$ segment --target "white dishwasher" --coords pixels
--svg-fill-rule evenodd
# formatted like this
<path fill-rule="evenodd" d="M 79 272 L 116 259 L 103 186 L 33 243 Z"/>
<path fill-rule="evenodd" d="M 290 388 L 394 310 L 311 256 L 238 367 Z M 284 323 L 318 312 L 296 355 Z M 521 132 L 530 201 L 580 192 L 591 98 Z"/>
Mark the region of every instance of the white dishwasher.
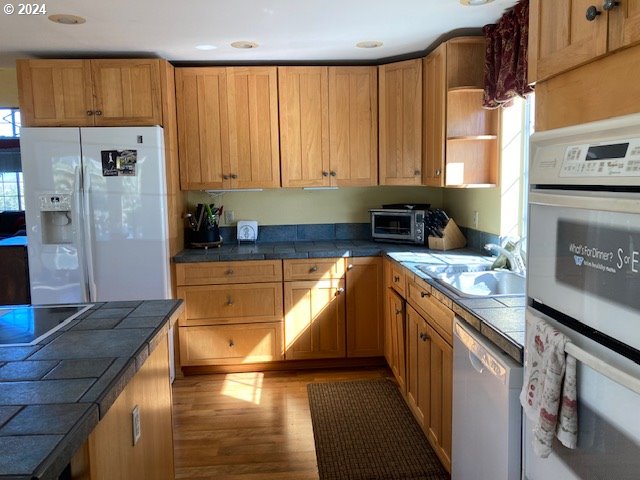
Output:
<path fill-rule="evenodd" d="M 460 318 L 456 316 L 454 328 L 453 405 L 452 462 L 452 480 L 515 480 L 521 478 L 521 407 L 518 399 L 522 383 L 522 366 L 497 348 Z"/>

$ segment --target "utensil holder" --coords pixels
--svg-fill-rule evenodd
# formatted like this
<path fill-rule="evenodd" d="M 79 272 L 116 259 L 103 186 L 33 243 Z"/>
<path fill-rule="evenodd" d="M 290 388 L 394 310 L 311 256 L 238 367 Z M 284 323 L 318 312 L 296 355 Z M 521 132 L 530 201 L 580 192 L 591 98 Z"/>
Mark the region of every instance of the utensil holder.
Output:
<path fill-rule="evenodd" d="M 466 239 L 453 219 L 449 219 L 447 224 L 443 231 L 443 237 L 441 238 L 430 236 L 428 238 L 428 245 L 430 249 L 439 250 L 450 250 L 466 247 Z"/>

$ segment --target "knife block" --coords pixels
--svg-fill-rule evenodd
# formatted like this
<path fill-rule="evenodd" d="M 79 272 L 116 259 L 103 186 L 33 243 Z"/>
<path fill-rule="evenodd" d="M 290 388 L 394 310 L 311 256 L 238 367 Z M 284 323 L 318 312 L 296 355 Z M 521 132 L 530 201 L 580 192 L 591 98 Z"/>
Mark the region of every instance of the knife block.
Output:
<path fill-rule="evenodd" d="M 453 219 L 449 219 L 449 220 L 443 231 L 443 236 L 442 238 L 431 236 L 428 237 L 428 245 L 430 249 L 439 250 L 450 250 L 466 247 L 466 239 Z"/>

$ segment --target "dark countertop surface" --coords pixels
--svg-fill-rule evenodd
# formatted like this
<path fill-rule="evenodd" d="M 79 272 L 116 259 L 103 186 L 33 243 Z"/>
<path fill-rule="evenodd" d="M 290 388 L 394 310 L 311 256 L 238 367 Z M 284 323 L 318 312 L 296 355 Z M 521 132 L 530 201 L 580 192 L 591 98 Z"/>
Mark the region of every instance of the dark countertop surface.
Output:
<path fill-rule="evenodd" d="M 466 249 L 446 251 L 431 250 L 425 246 L 375 242 L 368 240 L 337 240 L 333 241 L 311 241 L 244 244 L 225 244 L 219 248 L 203 249 L 185 249 L 173 258 L 175 263 L 186 263 L 246 260 L 310 258 L 343 257 L 354 257 L 387 255 L 418 275 L 453 301 L 455 313 L 515 360 L 522 364 L 524 336 L 526 297 L 522 295 L 496 298 L 463 298 L 434 281 L 425 273 L 415 267 L 420 264 L 465 264 L 490 262 L 491 258 Z"/>
<path fill-rule="evenodd" d="M 25 479 L 37 478 L 56 479 L 147 358 L 168 331 L 170 324 L 177 319 L 176 313 L 183 307 L 180 299 L 97 303 L 90 309 L 35 346 L 0 347 L 0 446 L 0 478 Z"/>

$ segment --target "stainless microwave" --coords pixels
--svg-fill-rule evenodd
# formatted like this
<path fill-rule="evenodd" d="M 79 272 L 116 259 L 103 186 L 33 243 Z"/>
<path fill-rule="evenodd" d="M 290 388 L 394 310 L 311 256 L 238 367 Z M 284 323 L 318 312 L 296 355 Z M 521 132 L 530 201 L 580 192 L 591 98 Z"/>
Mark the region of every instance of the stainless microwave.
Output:
<path fill-rule="evenodd" d="M 426 211 L 421 209 L 397 209 L 381 208 L 383 209 L 369 209 L 371 221 L 371 234 L 373 240 L 399 242 L 404 243 L 425 244 L 426 240 L 425 233 L 425 223 Z"/>

